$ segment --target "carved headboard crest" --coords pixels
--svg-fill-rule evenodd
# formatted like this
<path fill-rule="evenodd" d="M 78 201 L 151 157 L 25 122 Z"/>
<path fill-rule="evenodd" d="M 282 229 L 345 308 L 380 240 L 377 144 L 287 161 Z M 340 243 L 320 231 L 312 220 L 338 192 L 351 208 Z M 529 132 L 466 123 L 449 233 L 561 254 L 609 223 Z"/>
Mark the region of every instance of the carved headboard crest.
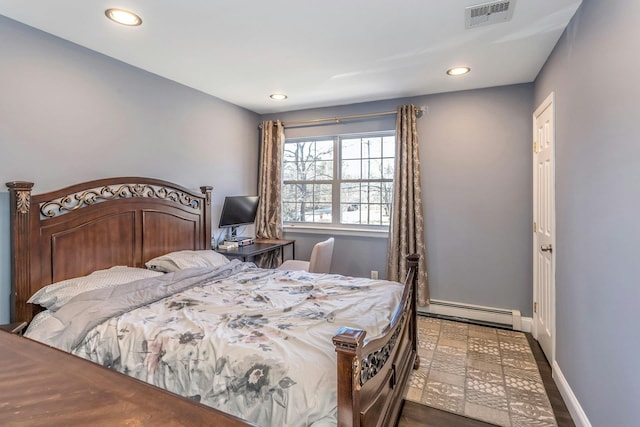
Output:
<path fill-rule="evenodd" d="M 182 205 L 196 209 L 200 209 L 200 200 L 182 191 L 159 186 L 134 183 L 128 184 L 105 186 L 71 194 L 47 202 L 40 205 L 40 212 L 41 216 L 50 218 L 68 213 L 88 205 L 121 198 L 138 197 L 154 198 L 173 201 Z"/>

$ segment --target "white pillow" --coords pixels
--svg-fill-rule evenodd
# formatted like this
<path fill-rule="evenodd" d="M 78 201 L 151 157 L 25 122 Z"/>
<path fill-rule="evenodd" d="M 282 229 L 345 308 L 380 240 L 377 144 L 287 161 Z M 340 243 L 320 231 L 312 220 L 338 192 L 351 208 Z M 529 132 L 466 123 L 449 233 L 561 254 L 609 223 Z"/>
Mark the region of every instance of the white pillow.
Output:
<path fill-rule="evenodd" d="M 162 273 L 140 268 L 136 268 L 123 266 L 116 266 L 109 269 L 96 271 L 86 276 L 61 281 L 44 287 L 36 292 L 27 302 L 40 305 L 50 310 L 55 311 L 78 294 L 96 289 L 111 287 L 141 279 L 162 275 Z"/>
<path fill-rule="evenodd" d="M 31 330 L 38 328 L 42 323 L 46 322 L 48 318 L 50 318 L 53 314 L 53 312 L 49 310 L 45 310 L 36 314 L 29 324 L 29 325 L 26 331 L 25 330 L 25 335 Z"/>
<path fill-rule="evenodd" d="M 190 250 L 184 250 L 166 254 L 148 261 L 145 265 L 152 270 L 164 272 L 173 272 L 188 268 L 199 267 L 212 267 L 216 268 L 227 264 L 229 261 L 225 256 L 212 250 L 200 250 L 196 251 Z"/>

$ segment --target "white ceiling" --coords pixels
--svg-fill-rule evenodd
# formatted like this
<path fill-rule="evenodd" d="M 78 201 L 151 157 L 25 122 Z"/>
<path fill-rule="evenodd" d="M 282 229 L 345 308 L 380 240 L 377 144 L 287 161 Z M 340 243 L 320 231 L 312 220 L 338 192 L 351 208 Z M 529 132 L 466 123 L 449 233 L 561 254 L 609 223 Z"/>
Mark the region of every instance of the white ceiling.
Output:
<path fill-rule="evenodd" d="M 270 0 L 266 1 L 172 0 L 21 0 L 0 0 L 0 14 L 143 69 L 261 114 L 527 82 L 534 80 L 581 0 L 516 0 L 512 21 L 465 30 L 464 9 L 485 0 Z M 139 14 L 144 21 L 141 27 L 124 27 L 107 20 L 103 12 L 110 7 L 126 8 Z M 447 68 L 465 64 L 473 69 L 469 75 L 452 78 L 445 74 Z M 274 92 L 287 93 L 289 100 L 277 102 L 268 98 Z"/>

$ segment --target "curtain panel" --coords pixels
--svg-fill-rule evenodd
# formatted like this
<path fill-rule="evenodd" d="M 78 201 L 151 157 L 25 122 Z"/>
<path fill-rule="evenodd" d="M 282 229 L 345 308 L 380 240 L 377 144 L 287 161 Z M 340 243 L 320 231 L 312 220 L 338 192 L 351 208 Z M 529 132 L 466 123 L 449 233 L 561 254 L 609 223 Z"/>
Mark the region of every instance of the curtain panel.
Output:
<path fill-rule="evenodd" d="M 406 255 L 412 253 L 420 254 L 418 276 L 418 305 L 423 306 L 428 305 L 430 297 L 427 278 L 425 240 L 420 170 L 419 148 L 417 126 L 417 108 L 412 105 L 398 106 L 396 125 L 396 153 L 394 187 L 394 197 L 388 243 L 387 279 L 403 282 L 408 270 Z"/>
<path fill-rule="evenodd" d="M 281 239 L 283 235 L 281 207 L 282 177 L 281 173 L 282 167 L 282 156 L 285 137 L 283 124 L 279 121 L 263 121 L 262 125 L 259 167 L 258 190 L 260 201 L 255 221 L 256 238 L 271 239 Z M 272 251 L 256 257 L 255 262 L 260 268 L 276 268 L 282 263 L 280 251 Z"/>

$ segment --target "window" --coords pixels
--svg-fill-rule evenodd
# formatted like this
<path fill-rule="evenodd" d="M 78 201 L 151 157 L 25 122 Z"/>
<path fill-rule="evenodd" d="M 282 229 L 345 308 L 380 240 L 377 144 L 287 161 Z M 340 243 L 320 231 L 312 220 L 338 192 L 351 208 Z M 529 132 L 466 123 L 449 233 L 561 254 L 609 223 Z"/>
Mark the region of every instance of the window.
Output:
<path fill-rule="evenodd" d="M 285 223 L 328 224 L 339 226 L 346 226 L 387 228 L 390 222 L 391 207 L 393 200 L 393 183 L 395 155 L 395 132 L 385 132 L 365 135 L 349 135 L 319 138 L 291 139 L 285 142 L 283 160 L 283 219 Z"/>

